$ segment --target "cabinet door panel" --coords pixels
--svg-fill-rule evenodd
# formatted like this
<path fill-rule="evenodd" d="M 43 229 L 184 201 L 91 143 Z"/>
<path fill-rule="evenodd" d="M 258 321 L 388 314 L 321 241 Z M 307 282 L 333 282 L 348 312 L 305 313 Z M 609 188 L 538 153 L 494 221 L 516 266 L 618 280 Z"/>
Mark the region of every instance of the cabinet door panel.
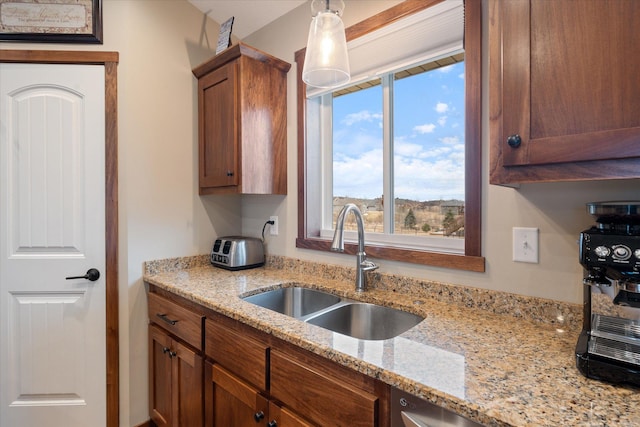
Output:
<path fill-rule="evenodd" d="M 489 43 L 491 146 L 491 184 L 545 181 L 630 178 L 640 177 L 640 80 L 636 76 L 640 63 L 640 56 L 634 54 L 640 34 L 640 5 L 635 1 L 602 0 L 576 3 L 570 0 L 492 0 L 489 5 Z M 520 135 L 520 143 L 508 143 L 509 136 Z"/>
<path fill-rule="evenodd" d="M 172 409 L 171 396 L 172 383 L 171 378 L 172 373 L 171 366 L 171 361 L 168 352 L 171 347 L 171 338 L 159 328 L 153 325 L 149 325 L 149 353 L 150 357 L 149 370 L 149 396 L 150 414 L 151 418 L 157 427 L 167 427 L 171 425 L 171 411 Z"/>
<path fill-rule="evenodd" d="M 286 402 L 287 407 L 299 414 L 320 425 L 372 427 L 378 425 L 378 398 L 374 395 L 338 380 L 322 372 L 318 372 L 309 367 L 304 365 L 276 350 L 271 350 L 270 390 L 272 398 L 282 402 Z"/>
<path fill-rule="evenodd" d="M 175 354 L 172 359 L 173 381 L 173 391 L 174 395 L 173 404 L 173 426 L 188 427 L 197 427 L 203 425 L 203 368 L 202 357 L 198 355 L 192 350 L 174 340 L 173 347 Z"/>
<path fill-rule="evenodd" d="M 271 402 L 269 404 L 269 420 L 274 421 L 277 425 L 277 427 L 315 427 L 315 425 L 309 423 L 294 413 L 285 408 L 281 407 Z"/>
<path fill-rule="evenodd" d="M 211 372 L 211 377 L 206 381 L 210 381 L 207 386 L 211 391 L 208 404 L 212 413 L 208 415 L 214 427 L 232 427 L 265 426 L 268 420 L 268 401 L 255 389 L 218 365 L 208 364 L 207 372 Z"/>
<path fill-rule="evenodd" d="M 200 187 L 221 187 L 238 185 L 239 178 L 237 145 L 238 141 L 238 122 L 237 113 L 238 109 L 237 74 L 237 62 L 232 62 L 212 72 L 199 80 L 199 126 L 200 138 L 203 142 L 199 144 L 200 150 L 199 157 Z"/>
<path fill-rule="evenodd" d="M 632 2 L 609 0 L 577 4 L 572 1 L 516 0 L 502 3 L 504 26 L 503 34 L 504 52 L 504 139 L 513 133 L 522 136 L 522 145 L 517 148 L 505 148 L 504 165 L 531 165 L 578 161 L 640 157 L 640 81 L 630 69 L 637 70 L 640 65 L 640 56 L 631 54 L 635 49 L 633 45 L 640 39 L 640 28 L 632 23 L 640 18 L 640 7 Z"/>

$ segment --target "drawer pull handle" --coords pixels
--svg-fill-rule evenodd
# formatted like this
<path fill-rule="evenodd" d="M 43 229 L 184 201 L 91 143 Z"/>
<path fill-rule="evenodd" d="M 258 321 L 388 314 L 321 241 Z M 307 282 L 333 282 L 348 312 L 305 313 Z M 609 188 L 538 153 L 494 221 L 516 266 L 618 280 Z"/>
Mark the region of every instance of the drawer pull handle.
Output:
<path fill-rule="evenodd" d="M 260 422 L 265 416 L 264 412 L 260 411 L 254 414 L 254 419 L 256 423 Z"/>
<path fill-rule="evenodd" d="M 267 427 L 277 427 L 277 422 L 274 420 L 270 421 L 267 425 Z"/>
<path fill-rule="evenodd" d="M 175 324 L 179 321 L 177 320 L 173 320 L 169 318 L 168 318 L 166 314 L 159 314 L 158 312 L 157 317 L 158 317 L 167 323 L 171 325 L 177 325 Z"/>
<path fill-rule="evenodd" d="M 165 354 L 170 351 L 170 349 L 166 347 L 163 347 L 162 352 L 163 350 L 163 354 Z"/>

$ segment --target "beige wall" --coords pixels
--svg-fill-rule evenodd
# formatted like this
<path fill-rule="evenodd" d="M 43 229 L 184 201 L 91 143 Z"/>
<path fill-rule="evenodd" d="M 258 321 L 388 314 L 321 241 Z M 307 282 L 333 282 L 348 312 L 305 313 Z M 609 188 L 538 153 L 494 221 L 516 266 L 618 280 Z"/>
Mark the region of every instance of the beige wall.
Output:
<path fill-rule="evenodd" d="M 581 285 L 582 271 L 578 261 L 578 233 L 592 224 L 592 219 L 586 212 L 585 203 L 594 201 L 638 199 L 640 194 L 640 180 L 597 182 L 530 184 L 517 189 L 488 185 L 488 169 L 487 65 L 485 56 L 484 73 L 483 155 L 482 251 L 486 259 L 486 273 L 474 273 L 395 262 L 376 260 L 382 272 L 402 274 L 451 283 L 541 297 L 577 303 L 581 302 Z M 270 215 L 279 215 L 280 236 L 267 236 L 267 252 L 305 259 L 351 266 L 356 262 L 353 256 L 297 249 L 294 244 L 297 233 L 297 173 L 295 80 L 296 72 L 293 53 L 305 46 L 310 16 L 308 6 L 304 5 L 278 21 L 247 37 L 244 41 L 294 64 L 288 76 L 288 171 L 289 197 L 244 197 L 242 201 L 243 234 L 257 235 Z M 538 264 L 517 263 L 512 261 L 512 227 L 537 227 L 540 231 L 540 260 Z M 344 20 L 347 27 L 397 2 L 391 1 L 352 1 L 346 1 Z M 486 48 L 486 30 L 484 44 Z"/>
<path fill-rule="evenodd" d="M 306 251 L 295 248 L 297 208 L 295 65 L 288 74 L 288 196 L 197 196 L 197 137 L 196 84 L 190 68 L 213 56 L 219 26 L 209 20 L 203 29 L 204 15 L 183 0 L 104 0 L 104 45 L 1 44 L 2 49 L 40 49 L 116 51 L 120 52 L 119 77 L 120 285 L 121 426 L 134 426 L 148 419 L 147 400 L 147 363 L 146 300 L 141 279 L 143 260 L 207 253 L 215 236 L 242 232 L 247 235 L 258 236 L 265 221 L 274 213 L 280 217 L 280 236 L 268 237 L 267 249 L 270 253 L 353 266 L 352 256 Z M 578 302 L 581 272 L 577 262 L 577 233 L 592 222 L 584 210 L 584 203 L 593 200 L 636 198 L 639 181 L 590 183 L 527 185 L 518 190 L 489 186 L 486 172 L 488 163 L 485 148 L 483 198 L 483 252 L 487 259 L 487 273 L 469 273 L 391 262 L 380 261 L 381 271 L 574 302 Z M 249 43 L 292 63 L 294 52 L 305 45 L 310 17 L 307 4 L 244 40 Z M 513 226 L 540 227 L 540 264 L 511 263 L 511 230 Z M 348 26 L 397 3 L 393 1 L 348 0 L 344 18 Z M 485 112 L 483 146 L 487 147 L 487 120 Z"/>

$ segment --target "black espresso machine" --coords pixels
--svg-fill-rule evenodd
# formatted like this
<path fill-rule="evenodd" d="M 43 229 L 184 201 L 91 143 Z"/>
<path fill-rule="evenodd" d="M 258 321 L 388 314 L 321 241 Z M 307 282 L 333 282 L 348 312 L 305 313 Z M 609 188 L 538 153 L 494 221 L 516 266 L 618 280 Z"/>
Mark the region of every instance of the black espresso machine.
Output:
<path fill-rule="evenodd" d="M 587 204 L 587 210 L 596 220 L 597 224 L 580 234 L 580 262 L 584 269 L 584 318 L 583 329 L 576 347 L 576 361 L 578 369 L 587 377 L 614 383 L 626 383 L 640 386 L 640 201 L 624 201 L 622 202 L 601 202 Z"/>

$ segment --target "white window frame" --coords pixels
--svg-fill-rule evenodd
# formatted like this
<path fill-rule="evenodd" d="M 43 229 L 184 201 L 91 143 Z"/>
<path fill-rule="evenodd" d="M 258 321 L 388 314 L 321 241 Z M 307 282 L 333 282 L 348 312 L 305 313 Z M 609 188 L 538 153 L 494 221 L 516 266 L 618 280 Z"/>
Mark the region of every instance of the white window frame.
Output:
<path fill-rule="evenodd" d="M 333 214 L 333 153 L 332 138 L 333 134 L 332 111 L 333 93 L 329 92 L 307 100 L 307 111 L 314 111 L 314 116 L 308 116 L 308 120 L 319 123 L 318 127 L 309 126 L 307 136 L 309 143 L 320 147 L 320 209 L 308 211 L 310 216 L 320 215 L 320 218 L 313 221 L 320 224 L 320 237 L 330 239 L 334 233 Z M 387 203 L 384 208 L 383 233 L 365 233 L 366 244 L 386 246 L 391 245 L 421 250 L 427 250 L 444 253 L 464 254 L 464 239 L 456 238 L 421 236 L 414 236 L 394 233 L 394 223 L 395 207 L 393 203 Z M 394 74 L 420 64 L 411 64 L 400 69 L 386 72 L 378 76 L 381 80 L 383 104 L 383 192 L 385 200 L 395 200 L 393 180 L 394 154 L 393 102 Z M 345 231 L 345 240 L 357 242 L 357 233 L 350 231 Z M 452 56 L 464 51 L 459 48 L 451 52 L 447 50 L 446 56 Z M 431 62 L 441 58 L 428 58 L 426 62 Z M 314 108 L 309 104 L 315 104 L 319 108 Z"/>

